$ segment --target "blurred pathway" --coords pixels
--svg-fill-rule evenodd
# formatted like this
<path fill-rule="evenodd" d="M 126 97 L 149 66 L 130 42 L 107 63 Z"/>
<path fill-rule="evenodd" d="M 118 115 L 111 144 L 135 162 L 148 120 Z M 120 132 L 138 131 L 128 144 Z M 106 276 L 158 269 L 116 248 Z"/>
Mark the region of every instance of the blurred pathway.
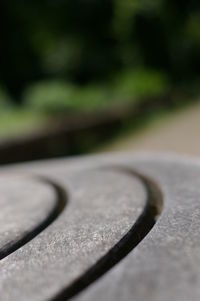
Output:
<path fill-rule="evenodd" d="M 147 151 L 172 152 L 193 155 L 200 156 L 200 102 L 196 103 L 196 104 L 181 111 L 174 113 L 167 117 L 162 118 L 160 121 L 156 121 L 144 130 L 137 133 L 130 133 L 123 137 L 106 146 L 103 151 Z"/>

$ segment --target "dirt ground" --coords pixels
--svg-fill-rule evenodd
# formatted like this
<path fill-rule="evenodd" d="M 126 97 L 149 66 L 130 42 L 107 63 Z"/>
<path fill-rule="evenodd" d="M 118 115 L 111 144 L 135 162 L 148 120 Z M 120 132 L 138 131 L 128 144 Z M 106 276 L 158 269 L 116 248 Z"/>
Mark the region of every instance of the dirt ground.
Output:
<path fill-rule="evenodd" d="M 130 133 L 123 137 L 117 139 L 103 149 L 103 151 L 142 151 L 171 152 L 181 154 L 200 156 L 200 101 L 192 106 L 181 111 L 174 113 L 155 122 L 154 122 L 148 127 L 144 130 L 137 133 Z"/>

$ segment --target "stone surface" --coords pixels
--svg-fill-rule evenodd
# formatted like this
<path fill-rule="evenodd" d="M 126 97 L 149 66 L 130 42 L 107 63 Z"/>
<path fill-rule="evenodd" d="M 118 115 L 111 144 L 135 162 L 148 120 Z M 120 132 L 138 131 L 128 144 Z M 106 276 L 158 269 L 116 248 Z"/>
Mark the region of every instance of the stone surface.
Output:
<path fill-rule="evenodd" d="M 17 248 L 22 245 L 38 232 L 41 231 L 56 212 L 57 204 L 57 199 L 56 194 L 52 186 L 42 182 L 41 180 L 34 178 L 28 178 L 24 176 L 0 176 L 0 249 L 0 259 L 6 256 Z"/>
<path fill-rule="evenodd" d="M 60 293 L 64 288 L 68 286 L 78 277 L 79 277 L 103 256 L 129 231 L 144 209 L 147 197 L 147 193 L 143 183 L 138 177 L 117 171 L 98 169 L 90 170 L 88 169 L 78 170 L 68 166 L 67 162 L 63 162 L 63 168 L 60 173 L 53 169 L 48 174 L 52 181 L 58 182 L 67 191 L 68 197 L 68 204 L 60 215 L 52 224 L 36 237 L 28 243 L 4 259 L 0 263 L 0 290 L 1 300 L 48 300 Z M 19 172 L 16 168 L 15 172 Z"/>
<path fill-rule="evenodd" d="M 40 175 L 46 178 L 53 184 L 57 183 L 68 193 L 68 203 L 56 220 L 37 236 L 12 254 L 0 261 L 0 293 L 2 301 L 21 300 L 66 300 L 70 297 L 69 288 L 81 278 L 87 285 L 88 269 L 93 268 L 93 279 L 87 288 L 75 286 L 74 297 L 76 301 L 105 300 L 132 300 L 139 301 L 200 300 L 200 193 L 200 160 L 170 156 L 125 154 L 113 156 L 105 155 L 66 160 L 49 161 L 22 165 L 2 169 L 0 174 L 5 175 L 23 172 L 27 174 Z M 120 242 L 133 228 L 136 230 L 135 237 L 137 237 L 138 225 L 146 227 L 148 219 L 144 219 L 147 204 L 155 205 L 152 200 L 151 182 L 157 199 L 163 197 L 164 206 L 156 223 L 152 229 L 131 252 L 128 245 Z M 106 269 L 108 254 L 109 250 L 116 249 L 114 255 L 122 251 L 126 254 L 126 247 L 128 255 L 111 269 Z M 104 275 L 97 280 L 94 275 L 98 272 L 98 263 L 100 258 L 106 262 Z M 108 166 L 122 166 L 123 168 L 112 168 Z M 148 178 L 147 183 L 141 174 Z"/>
<path fill-rule="evenodd" d="M 183 160 L 176 158 L 160 158 L 155 156 L 150 159 L 144 158 L 135 162 L 128 162 L 135 168 L 155 179 L 158 184 L 161 188 L 164 195 L 164 209 L 158 221 L 152 230 L 136 249 L 134 249 L 127 257 L 87 290 L 77 297 L 77 301 L 106 300 L 115 301 L 120 300 L 151 301 L 166 301 L 171 300 L 182 301 L 191 300 L 196 301 L 200 300 L 200 209 L 200 161 L 191 161 L 188 159 Z"/>

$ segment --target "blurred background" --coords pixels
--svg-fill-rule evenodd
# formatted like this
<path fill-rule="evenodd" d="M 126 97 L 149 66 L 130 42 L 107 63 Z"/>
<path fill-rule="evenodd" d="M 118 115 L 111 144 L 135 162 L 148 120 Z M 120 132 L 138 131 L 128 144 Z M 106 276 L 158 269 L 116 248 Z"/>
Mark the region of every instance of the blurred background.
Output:
<path fill-rule="evenodd" d="M 200 5 L 198 0 L 185 1 L 169 0 L 51 0 L 30 1 L 20 0 L 16 1 L 2 0 L 0 4 L 0 29 L 1 33 L 0 56 L 0 163 L 5 163 L 78 154 L 94 151 L 117 150 L 151 150 L 174 151 L 200 155 L 199 131 L 200 111 L 199 97 L 200 91 Z"/>

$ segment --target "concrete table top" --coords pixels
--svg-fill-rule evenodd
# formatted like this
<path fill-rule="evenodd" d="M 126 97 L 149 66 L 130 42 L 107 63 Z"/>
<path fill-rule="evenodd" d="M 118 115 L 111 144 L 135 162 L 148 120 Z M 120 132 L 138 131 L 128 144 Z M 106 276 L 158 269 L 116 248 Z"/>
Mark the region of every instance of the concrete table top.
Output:
<path fill-rule="evenodd" d="M 17 197 L 13 209 L 9 211 L 11 221 L 14 210 L 25 217 L 22 227 L 31 233 L 35 225 L 28 223 L 31 218 L 38 223 L 35 213 L 40 216 L 40 224 L 58 204 L 55 217 L 31 238 L 0 261 L 0 295 L 2 301 L 21 300 L 46 301 L 66 300 L 73 298 L 78 301 L 103 300 L 151 300 L 161 301 L 174 300 L 200 300 L 200 198 L 200 161 L 196 159 L 180 158 L 173 156 L 121 154 L 113 156 L 109 155 L 93 156 L 63 160 L 45 161 L 2 168 L 0 173 L 2 178 L 8 179 L 6 186 L 0 184 L 0 192 L 5 198 L 10 192 L 8 183 L 16 184 L 10 177 L 23 173 L 24 180 L 18 184 L 21 191 L 21 197 Z M 5 236 L 0 230 L 0 248 L 11 241 L 18 240 L 11 231 Z M 6 228 L 7 220 L 2 212 L 0 223 Z M 21 224 L 21 220 L 17 217 L 12 220 L 18 228 Z M 24 196 L 30 200 L 28 206 L 24 200 Z M 33 182 L 35 178 L 40 179 L 38 183 Z M 37 212 L 39 203 L 41 208 Z"/>
<path fill-rule="evenodd" d="M 0 253 L 0 259 L 4 258 L 31 239 L 50 223 L 56 214 L 58 209 L 56 193 L 55 192 L 52 185 L 49 185 L 38 178 L 29 178 L 22 176 L 0 176 Z"/>

